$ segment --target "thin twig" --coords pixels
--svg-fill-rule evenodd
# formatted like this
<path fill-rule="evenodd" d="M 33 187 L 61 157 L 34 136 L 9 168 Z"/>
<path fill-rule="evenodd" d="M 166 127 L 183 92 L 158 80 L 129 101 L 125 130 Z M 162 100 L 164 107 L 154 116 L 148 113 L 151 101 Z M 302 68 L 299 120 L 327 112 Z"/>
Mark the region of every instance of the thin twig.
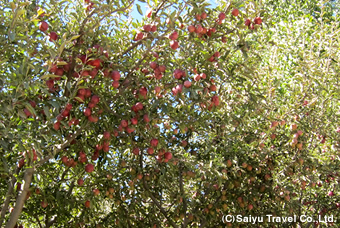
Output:
<path fill-rule="evenodd" d="M 54 151 L 56 152 L 50 154 L 43 159 L 39 161 L 39 163 L 35 165 L 36 168 L 39 167 L 52 158 L 61 151 L 65 149 L 78 135 L 80 135 L 86 126 L 79 128 L 74 135 L 71 136 L 65 143 L 57 145 L 58 148 Z"/>

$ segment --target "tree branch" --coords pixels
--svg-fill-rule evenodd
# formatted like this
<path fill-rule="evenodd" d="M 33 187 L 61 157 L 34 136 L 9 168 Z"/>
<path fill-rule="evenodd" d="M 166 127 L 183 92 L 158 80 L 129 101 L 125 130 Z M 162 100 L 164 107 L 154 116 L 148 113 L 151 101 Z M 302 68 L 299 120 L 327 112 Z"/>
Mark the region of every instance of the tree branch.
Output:
<path fill-rule="evenodd" d="M 134 0 L 132 0 L 129 4 L 128 6 L 114 10 L 115 11 L 111 11 L 107 13 L 92 26 L 90 30 L 94 29 L 100 22 L 111 14 L 118 12 L 121 12 L 127 10 L 134 2 Z"/>
<path fill-rule="evenodd" d="M 183 209 L 184 217 L 184 221 L 182 225 L 182 228 L 183 228 L 187 227 L 188 221 L 187 214 L 186 216 L 187 212 L 187 203 L 184 190 L 183 183 L 183 177 L 182 173 L 183 167 L 181 162 L 180 161 L 179 168 L 179 182 L 180 192 L 183 202 Z"/>
<path fill-rule="evenodd" d="M 25 203 L 27 193 L 28 193 L 32 178 L 34 172 L 34 168 L 27 168 L 25 172 L 24 178 L 24 182 L 25 182 L 23 190 L 16 200 L 16 204 L 14 209 L 12 213 L 11 214 L 9 221 L 6 225 L 5 228 L 13 228 L 17 222 L 22 211 L 24 203 Z"/>
<path fill-rule="evenodd" d="M 39 228 L 42 228 L 42 226 L 40 221 L 38 215 L 35 214 L 34 216 L 39 226 Z"/>
<path fill-rule="evenodd" d="M 11 196 L 13 192 L 14 186 L 16 182 L 16 180 L 15 176 L 12 175 L 12 178 L 9 184 L 7 193 L 6 194 L 6 198 L 3 205 L 1 209 L 0 220 L 0 227 L 2 227 L 2 224 L 6 213 L 11 199 L 12 198 Z M 21 169 L 17 167 L 15 171 L 15 174 L 18 174 L 20 170 Z"/>
<path fill-rule="evenodd" d="M 52 218 L 52 219 L 47 222 L 46 223 L 46 228 L 51 227 L 57 220 L 58 215 L 57 215 Z M 72 181 L 70 185 L 69 189 L 67 193 L 67 197 L 69 197 L 72 193 L 72 191 L 75 186 L 74 181 Z M 65 176 L 69 170 L 69 166 L 63 173 L 61 178 L 59 188 L 60 186 L 61 185 L 63 180 L 64 180 Z"/>
<path fill-rule="evenodd" d="M 86 126 L 79 128 L 74 135 L 71 136 L 65 143 L 57 145 L 58 149 L 55 150 L 55 153 L 50 154 L 43 159 L 39 161 L 39 163 L 35 165 L 35 167 L 39 167 L 52 158 L 61 151 L 63 150 L 83 131 Z"/>
<path fill-rule="evenodd" d="M 172 227 L 177 228 L 179 228 L 178 227 L 174 221 L 172 220 L 156 198 L 151 192 L 148 185 L 147 184 L 145 178 L 142 178 L 143 185 L 145 189 L 149 195 L 153 202 L 158 208 L 165 217 L 168 220 Z M 143 169 L 143 154 L 141 151 L 140 160 L 140 168 Z"/>

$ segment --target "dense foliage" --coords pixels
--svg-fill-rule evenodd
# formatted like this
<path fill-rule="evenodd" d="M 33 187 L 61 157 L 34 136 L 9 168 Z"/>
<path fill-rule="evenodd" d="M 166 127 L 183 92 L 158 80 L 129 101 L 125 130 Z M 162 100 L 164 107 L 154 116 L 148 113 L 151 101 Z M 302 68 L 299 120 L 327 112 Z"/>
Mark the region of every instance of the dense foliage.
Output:
<path fill-rule="evenodd" d="M 296 226 L 319 226 L 318 217 L 332 216 L 340 221 L 339 167 L 340 163 L 340 141 L 339 22 L 337 1 L 222 1 L 218 5 L 205 1 L 116 1 L 64 0 L 66 1 L 1 1 L 0 50 L 0 201 L 1 205 L 0 226 L 15 227 L 255 227 L 251 223 L 244 221 L 232 223 L 223 219 L 225 215 L 262 216 L 270 215 L 282 217 L 307 215 L 316 219 L 312 221 L 279 222 L 287 227 Z M 257 227 L 278 227 L 276 222 L 262 221 Z M 322 222 L 322 226 L 335 226 L 337 221 Z M 149 5 L 150 11 L 143 12 L 144 5 Z M 136 20 L 136 13 L 142 14 L 141 19 Z"/>

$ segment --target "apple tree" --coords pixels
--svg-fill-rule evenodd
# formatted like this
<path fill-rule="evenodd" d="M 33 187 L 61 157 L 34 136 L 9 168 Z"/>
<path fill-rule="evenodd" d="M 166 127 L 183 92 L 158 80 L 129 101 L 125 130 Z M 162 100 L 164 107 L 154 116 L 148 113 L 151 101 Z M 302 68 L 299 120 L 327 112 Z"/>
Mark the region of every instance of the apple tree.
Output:
<path fill-rule="evenodd" d="M 248 222 L 233 223 L 222 221 L 224 215 L 264 216 L 269 214 L 282 217 L 306 215 L 311 216 L 340 215 L 339 172 L 340 133 L 339 116 L 339 26 L 336 2 L 292 1 L 290 5 L 285 1 L 222 1 L 217 5 L 207 1 L 127 1 L 54 0 L 50 1 L 1 1 L 0 58 L 0 104 L 1 202 L 0 225 L 7 228 L 20 227 L 234 227 L 252 226 Z M 318 225 L 319 223 L 298 221 L 284 225 Z M 266 221 L 257 226 L 276 227 L 274 223 Z M 327 226 L 336 225 L 328 221 Z"/>

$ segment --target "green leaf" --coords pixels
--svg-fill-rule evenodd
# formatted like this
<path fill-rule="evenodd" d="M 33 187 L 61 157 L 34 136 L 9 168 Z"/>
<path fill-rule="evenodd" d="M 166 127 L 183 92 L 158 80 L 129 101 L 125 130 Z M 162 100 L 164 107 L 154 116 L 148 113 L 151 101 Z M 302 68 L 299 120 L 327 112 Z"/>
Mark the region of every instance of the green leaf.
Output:
<path fill-rule="evenodd" d="M 81 98 L 77 97 L 75 97 L 75 99 L 82 103 L 84 102 Z"/>
<path fill-rule="evenodd" d="M 59 109 L 60 107 L 59 103 L 55 101 L 49 101 L 49 102 L 54 108 Z"/>
<path fill-rule="evenodd" d="M 25 11 L 27 10 L 21 9 L 19 11 L 18 9 L 17 16 L 18 17 L 19 17 L 27 12 Z"/>
<path fill-rule="evenodd" d="M 143 15 L 143 13 L 141 9 L 141 7 L 138 3 L 137 5 L 136 3 L 137 9 L 140 15 Z"/>
<path fill-rule="evenodd" d="M 21 110 L 18 110 L 18 112 L 19 116 L 26 119 L 27 118 L 25 112 L 24 114 L 23 110 L 19 109 Z"/>
<path fill-rule="evenodd" d="M 51 116 L 49 110 L 47 106 L 43 106 L 45 107 L 43 109 L 45 114 L 48 120 L 49 118 L 50 120 Z"/>
<path fill-rule="evenodd" d="M 41 79 L 57 78 L 60 77 L 60 76 L 52 74 L 46 74 L 42 76 Z"/>
<path fill-rule="evenodd" d="M 64 61 L 58 61 L 57 64 L 59 66 L 67 65 L 68 63 Z"/>
<path fill-rule="evenodd" d="M 25 102 L 24 104 L 27 109 L 34 115 L 36 116 L 36 112 L 34 108 L 28 103 Z"/>
<path fill-rule="evenodd" d="M 16 33 L 12 31 L 10 31 L 9 34 L 9 39 L 12 43 L 14 41 L 16 37 Z"/>

